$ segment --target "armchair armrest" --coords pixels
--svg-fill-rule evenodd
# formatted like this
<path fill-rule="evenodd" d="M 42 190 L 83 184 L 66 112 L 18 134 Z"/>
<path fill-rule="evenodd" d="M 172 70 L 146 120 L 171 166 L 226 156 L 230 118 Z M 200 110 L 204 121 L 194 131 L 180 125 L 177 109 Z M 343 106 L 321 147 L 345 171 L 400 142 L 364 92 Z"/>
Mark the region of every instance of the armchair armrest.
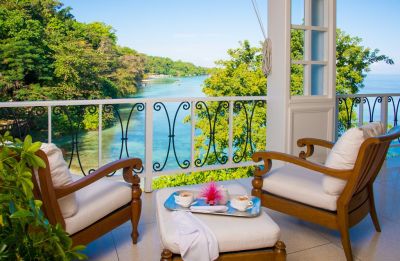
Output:
<path fill-rule="evenodd" d="M 306 151 L 302 151 L 299 153 L 299 157 L 303 159 L 305 159 L 313 155 L 314 151 L 314 147 L 315 145 L 330 149 L 334 146 L 334 143 L 332 142 L 320 139 L 312 138 L 302 138 L 297 141 L 297 145 L 298 147 L 302 147 L 306 146 Z"/>
<path fill-rule="evenodd" d="M 253 161 L 257 162 L 264 161 L 264 168 L 262 171 L 259 167 L 255 172 L 255 176 L 261 177 L 265 174 L 271 169 L 272 165 L 272 160 L 278 160 L 291 163 L 308 169 L 316 171 L 329 176 L 345 180 L 347 180 L 353 171 L 351 170 L 340 170 L 326 167 L 322 165 L 308 161 L 304 159 L 283 153 L 277 152 L 267 151 L 265 152 L 258 152 L 254 153 L 252 157 Z"/>
<path fill-rule="evenodd" d="M 123 159 L 106 164 L 90 174 L 76 181 L 65 186 L 59 187 L 60 188 L 55 188 L 56 198 L 61 198 L 65 196 L 83 188 L 102 178 L 111 173 L 120 169 L 123 169 L 123 177 L 125 181 L 132 184 L 137 185 L 140 181 L 139 177 L 135 174 L 133 174 L 133 169 L 137 169 L 137 170 L 141 169 L 142 165 L 142 161 L 137 158 L 129 158 L 127 159 Z"/>

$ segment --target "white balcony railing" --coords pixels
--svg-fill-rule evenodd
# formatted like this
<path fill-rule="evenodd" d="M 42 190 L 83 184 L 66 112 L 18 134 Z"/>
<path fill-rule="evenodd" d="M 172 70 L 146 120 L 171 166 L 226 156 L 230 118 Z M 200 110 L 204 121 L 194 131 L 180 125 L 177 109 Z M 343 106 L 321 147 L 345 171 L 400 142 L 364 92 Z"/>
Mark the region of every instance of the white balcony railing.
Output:
<path fill-rule="evenodd" d="M 59 144 L 66 149 L 70 167 L 85 174 L 104 164 L 122 157 L 141 157 L 144 162 L 143 172 L 145 191 L 151 191 L 151 182 L 154 177 L 176 173 L 183 173 L 239 167 L 254 165 L 250 158 L 251 153 L 260 146 L 252 138 L 254 131 L 266 130 L 266 108 L 267 96 L 258 97 L 219 97 L 197 98 L 143 98 L 87 100 L 7 102 L 0 103 L 0 128 L 11 130 L 13 135 L 21 137 L 30 134 L 37 140 Z M 266 143 L 266 131 L 263 131 L 262 143 Z M 91 126 L 91 131 L 83 130 Z"/>
<path fill-rule="evenodd" d="M 253 151 L 265 147 L 266 139 L 266 109 L 267 97 L 246 97 L 169 98 L 143 98 L 88 100 L 8 102 L 0 102 L 0 130 L 10 129 L 14 136 L 24 137 L 28 133 L 38 140 L 55 143 L 66 149 L 70 167 L 74 170 L 86 174 L 106 163 L 124 157 L 140 157 L 145 163 L 141 174 L 144 179 L 145 191 L 151 191 L 151 184 L 154 177 L 173 174 L 241 167 L 255 165 L 249 158 Z M 358 94 L 337 96 L 337 130 L 338 136 L 350 127 L 373 121 L 383 121 L 388 128 L 398 125 L 400 102 L 400 93 L 388 94 Z M 399 147 L 399 141 L 392 143 L 393 147 Z M 89 124 L 92 130 L 87 131 Z M 253 137 L 256 133 L 259 137 Z"/>

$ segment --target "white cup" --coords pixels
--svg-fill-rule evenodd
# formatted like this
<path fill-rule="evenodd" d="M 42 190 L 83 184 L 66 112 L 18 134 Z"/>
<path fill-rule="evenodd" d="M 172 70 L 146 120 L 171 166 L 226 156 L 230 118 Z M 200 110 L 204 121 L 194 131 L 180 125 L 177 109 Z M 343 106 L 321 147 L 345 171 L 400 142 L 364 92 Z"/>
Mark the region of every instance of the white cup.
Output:
<path fill-rule="evenodd" d="M 178 195 L 174 195 L 175 201 L 175 203 L 183 207 L 189 207 L 192 202 L 193 202 L 194 198 L 194 196 L 192 192 L 186 191 L 180 191 Z"/>
<path fill-rule="evenodd" d="M 253 202 L 251 200 L 249 196 L 245 195 L 240 195 L 242 196 L 237 196 L 232 198 L 230 202 L 232 207 L 240 211 L 246 211 L 248 208 L 253 206 Z"/>

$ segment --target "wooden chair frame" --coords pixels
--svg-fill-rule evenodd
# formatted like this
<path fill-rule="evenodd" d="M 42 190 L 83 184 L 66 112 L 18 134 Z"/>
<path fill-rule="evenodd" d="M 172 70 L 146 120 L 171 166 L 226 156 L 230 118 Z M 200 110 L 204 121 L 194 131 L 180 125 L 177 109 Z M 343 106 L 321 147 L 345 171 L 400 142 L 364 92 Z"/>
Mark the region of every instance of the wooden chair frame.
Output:
<path fill-rule="evenodd" d="M 306 151 L 300 152 L 299 157 L 297 157 L 283 153 L 269 151 L 263 152 L 256 152 L 252 157 L 255 162 L 264 161 L 264 167 L 256 169 L 252 183 L 252 195 L 260 197 L 263 206 L 331 229 L 339 230 L 343 247 L 347 260 L 353 260 L 349 234 L 349 228 L 357 224 L 369 213 L 377 232 L 381 231 L 375 207 L 373 189 L 373 183 L 380 170 L 385 158 L 390 145 L 391 141 L 400 137 L 400 129 L 399 125 L 383 136 L 366 139 L 361 146 L 358 155 L 354 168 L 350 170 L 342 170 L 330 168 L 305 160 L 313 154 L 315 145 L 330 149 L 333 147 L 334 143 L 327 141 L 318 139 L 308 138 L 299 139 L 296 144 L 300 147 L 306 147 Z M 272 166 L 272 160 L 277 160 L 286 162 L 319 172 L 326 175 L 348 181 L 337 201 L 337 211 L 331 211 L 318 208 L 272 194 L 262 189 L 263 183 L 263 176 L 268 174 Z"/>
<path fill-rule="evenodd" d="M 141 211 L 141 196 L 140 179 L 138 175 L 133 172 L 134 169 L 139 170 L 142 166 L 142 160 L 135 158 L 122 159 L 108 164 L 74 182 L 62 187 L 54 188 L 51 177 L 48 159 L 46 155 L 43 151 L 39 150 L 36 154 L 45 161 L 46 168 L 38 168 L 38 174 L 39 180 L 37 181 L 33 174 L 34 192 L 35 197 L 43 201 L 42 208 L 50 223 L 54 225 L 58 223 L 65 229 L 65 222 L 60 210 L 58 199 L 77 191 L 118 170 L 123 169 L 123 177 L 125 181 L 131 184 L 132 190 L 132 200 L 127 204 L 114 211 L 87 227 L 69 236 L 73 239 L 73 245 L 87 244 L 92 241 L 110 231 L 129 220 L 131 220 L 132 226 L 132 242 L 136 244 L 139 236 L 138 227 Z M 40 183 L 40 190 L 37 188 Z"/>

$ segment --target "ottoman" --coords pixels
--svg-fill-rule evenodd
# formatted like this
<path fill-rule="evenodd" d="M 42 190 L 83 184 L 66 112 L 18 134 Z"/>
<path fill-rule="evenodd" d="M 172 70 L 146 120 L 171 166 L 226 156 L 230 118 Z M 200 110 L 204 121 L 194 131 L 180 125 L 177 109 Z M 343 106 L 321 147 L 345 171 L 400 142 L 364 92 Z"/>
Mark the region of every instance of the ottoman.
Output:
<path fill-rule="evenodd" d="M 221 216 L 206 214 L 195 214 L 198 218 L 212 230 L 216 237 L 218 244 L 220 254 L 218 260 L 238 260 L 242 261 L 249 260 L 278 260 L 276 261 L 286 260 L 286 254 L 284 242 L 279 241 L 280 230 L 277 224 L 262 210 L 260 216 L 252 218 Z M 172 212 L 164 207 L 164 202 L 174 191 L 181 190 L 200 190 L 201 185 L 162 189 L 156 192 L 156 205 L 157 221 L 163 250 L 161 254 L 161 260 L 181 260 L 179 246 L 174 242 L 177 242 L 177 227 L 174 227 L 172 220 Z M 246 194 L 247 192 L 243 186 L 236 184 L 224 184 L 231 194 Z"/>

